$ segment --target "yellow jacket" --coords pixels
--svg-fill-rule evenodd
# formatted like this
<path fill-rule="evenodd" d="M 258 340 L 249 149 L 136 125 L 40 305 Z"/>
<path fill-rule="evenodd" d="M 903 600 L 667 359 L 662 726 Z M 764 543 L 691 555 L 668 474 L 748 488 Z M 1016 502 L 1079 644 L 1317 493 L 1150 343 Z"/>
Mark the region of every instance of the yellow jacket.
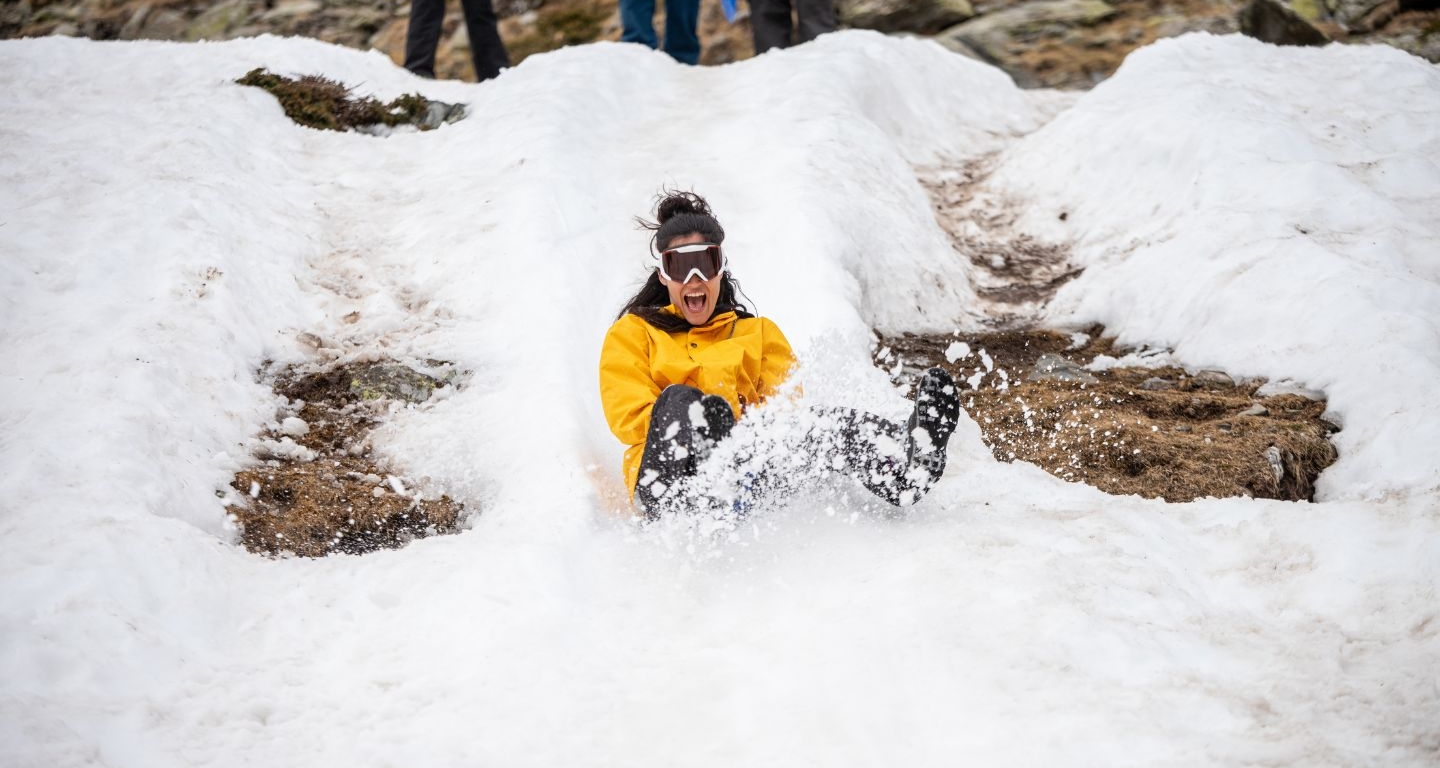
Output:
<path fill-rule="evenodd" d="M 737 414 L 772 395 L 792 369 L 795 359 L 787 340 L 773 322 L 765 318 L 738 318 L 734 311 L 715 314 L 708 324 L 682 332 L 666 333 L 632 313 L 619 318 L 608 331 L 602 348 L 599 374 L 602 405 L 611 430 L 628 448 L 623 462 L 626 484 L 634 492 L 653 405 L 664 387 L 681 383 L 724 398 Z M 679 315 L 673 304 L 664 310 Z"/>

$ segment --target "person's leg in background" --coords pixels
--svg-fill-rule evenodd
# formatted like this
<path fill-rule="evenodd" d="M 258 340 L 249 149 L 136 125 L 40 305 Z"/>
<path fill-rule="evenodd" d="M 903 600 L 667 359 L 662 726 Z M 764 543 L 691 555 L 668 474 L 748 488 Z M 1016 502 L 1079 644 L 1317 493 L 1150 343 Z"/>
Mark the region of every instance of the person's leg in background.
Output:
<path fill-rule="evenodd" d="M 792 13 L 790 0 L 750 0 L 752 32 L 757 56 L 772 48 L 786 48 L 792 43 Z"/>
<path fill-rule="evenodd" d="M 664 51 L 679 62 L 694 65 L 699 63 L 700 43 L 697 32 L 699 16 L 700 0 L 666 0 L 666 13 Z"/>
<path fill-rule="evenodd" d="M 508 54 L 498 32 L 498 21 L 491 0 L 462 0 L 465 22 L 470 41 L 472 60 L 478 81 L 484 81 L 498 76 L 501 70 L 509 66 Z"/>
<path fill-rule="evenodd" d="M 633 42 L 645 45 L 653 49 L 659 47 L 653 21 L 655 6 L 655 0 L 620 0 L 619 4 L 622 27 L 621 42 Z"/>
<path fill-rule="evenodd" d="M 404 67 L 409 71 L 420 76 L 433 79 L 436 53 L 443 23 L 445 8 L 444 0 L 411 0 L 411 8 L 407 26 L 406 49 Z"/>
<path fill-rule="evenodd" d="M 837 30 L 837 24 L 834 0 L 796 0 L 797 24 L 796 44 L 807 42 L 822 34 Z"/>

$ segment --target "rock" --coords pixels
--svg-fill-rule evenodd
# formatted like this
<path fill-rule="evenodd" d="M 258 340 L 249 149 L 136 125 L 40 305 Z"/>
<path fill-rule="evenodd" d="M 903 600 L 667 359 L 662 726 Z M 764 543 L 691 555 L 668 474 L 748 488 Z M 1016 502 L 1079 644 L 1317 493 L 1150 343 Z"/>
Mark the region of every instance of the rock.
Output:
<path fill-rule="evenodd" d="M 149 12 L 134 39 L 167 40 L 183 39 L 188 23 L 185 16 L 180 12 L 166 8 L 157 8 Z"/>
<path fill-rule="evenodd" d="M 1318 22 L 1328 17 L 1330 13 L 1329 5 L 1332 0 L 1287 0 L 1289 8 L 1302 18 L 1309 22 Z"/>
<path fill-rule="evenodd" d="M 380 30 L 389 19 L 389 15 L 377 10 L 360 9 L 346 22 L 350 29 L 367 34 L 372 34 Z"/>
<path fill-rule="evenodd" d="M 404 18 L 397 18 L 387 23 L 376 33 L 371 37 L 368 43 L 369 47 L 380 51 L 390 57 L 397 66 L 403 65 L 405 44 L 408 20 Z"/>
<path fill-rule="evenodd" d="M 262 20 L 271 22 L 295 19 L 312 15 L 324 9 L 324 4 L 318 0 L 281 0 L 272 9 L 266 12 L 261 16 Z"/>
<path fill-rule="evenodd" d="M 1205 386 L 1228 387 L 1234 387 L 1235 383 L 1232 377 L 1222 371 L 1214 370 L 1203 370 L 1193 375 L 1192 379 L 1197 383 Z"/>
<path fill-rule="evenodd" d="M 1369 33 L 1389 23 L 1401 10 L 1399 0 L 1387 0 L 1377 3 L 1372 0 L 1338 0 L 1332 14 L 1351 33 Z"/>
<path fill-rule="evenodd" d="M 470 40 L 467 26 L 463 24 L 457 26 L 451 35 L 448 40 L 448 44 L 452 50 L 463 51 L 467 53 L 470 51 Z"/>
<path fill-rule="evenodd" d="M 1151 391 L 1172 390 L 1177 388 L 1178 384 L 1175 380 L 1157 377 L 1152 377 L 1145 380 L 1141 383 L 1141 389 Z"/>
<path fill-rule="evenodd" d="M 134 12 L 122 27 L 118 36 L 120 40 L 132 40 L 137 38 L 146 20 L 152 9 L 151 4 L 147 3 L 137 7 Z"/>
<path fill-rule="evenodd" d="M 1025 36 L 1059 35 L 1072 26 L 1091 26 L 1116 14 L 1116 9 L 1102 0 L 1034 0 L 975 18 L 947 29 L 939 35 L 940 41 L 958 40 L 972 48 L 982 51 L 994 51 L 1012 37 Z"/>
<path fill-rule="evenodd" d="M 383 363 L 378 363 L 358 368 L 353 371 L 348 391 L 364 400 L 394 399 L 415 403 L 422 403 L 429 399 L 440 382 L 434 378 L 402 365 Z"/>
<path fill-rule="evenodd" d="M 8 3 L 0 4 L 0 35 L 7 37 L 13 36 L 11 30 L 23 30 L 30 21 L 33 10 L 28 2 L 20 2 L 18 3 Z"/>
<path fill-rule="evenodd" d="M 969 0 L 838 0 L 836 7 L 837 17 L 842 24 L 849 27 L 876 30 L 889 33 L 898 32 L 909 32 L 931 34 L 960 23 L 975 16 L 975 12 Z"/>
<path fill-rule="evenodd" d="M 1252 0 L 1240 11 L 1238 17 L 1241 33 L 1263 41 L 1278 45 L 1324 45 L 1330 42 L 1329 38 L 1292 8 L 1276 0 Z"/>
<path fill-rule="evenodd" d="M 983 15 L 947 29 L 935 37 L 936 41 L 950 49 L 1002 68 L 1019 86 L 1029 88 L 1044 85 L 1022 63 L 1019 55 L 1025 46 L 1020 44 L 1047 37 L 1059 38 L 1070 28 L 1078 26 L 1092 26 L 1115 15 L 1116 9 L 1102 0 L 1035 0 Z"/>
<path fill-rule="evenodd" d="M 1040 356 L 1031 372 L 1025 377 L 1029 381 L 1065 381 L 1087 383 L 1095 383 L 1099 380 L 1074 362 L 1060 355 L 1052 353 L 1047 353 Z"/>
<path fill-rule="evenodd" d="M 1276 484 L 1280 483 L 1284 476 L 1285 472 L 1282 453 L 1276 446 L 1269 446 L 1263 454 L 1272 471 Z"/>
<path fill-rule="evenodd" d="M 1256 404 L 1238 414 L 1238 416 L 1265 417 L 1269 415 L 1269 410 L 1262 405 Z"/>
<path fill-rule="evenodd" d="M 434 129 L 445 123 L 452 123 L 464 118 L 466 114 L 465 106 L 461 104 L 450 104 L 438 101 L 430 101 L 427 105 L 425 114 L 418 119 L 417 125 L 423 129 Z"/>
<path fill-rule="evenodd" d="M 209 8 L 188 25 L 183 36 L 185 40 L 191 41 L 225 39 L 230 30 L 245 20 L 249 14 L 248 2 L 244 0 L 227 0 Z"/>

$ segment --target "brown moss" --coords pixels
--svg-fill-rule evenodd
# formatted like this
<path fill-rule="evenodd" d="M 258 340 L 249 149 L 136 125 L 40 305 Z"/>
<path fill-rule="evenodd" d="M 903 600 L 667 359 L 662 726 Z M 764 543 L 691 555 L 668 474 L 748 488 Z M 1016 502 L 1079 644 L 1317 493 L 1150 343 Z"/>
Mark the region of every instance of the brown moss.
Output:
<path fill-rule="evenodd" d="M 983 438 L 999 461 L 1026 460 L 1063 479 L 1090 484 L 1105 491 L 1182 502 L 1199 498 L 1240 496 L 1311 501 L 1318 474 L 1338 457 L 1329 437 L 1337 428 L 1322 418 L 1326 403 L 1294 395 L 1258 397 L 1259 381 L 1236 383 L 1221 375 L 1197 377 L 1177 368 L 1121 368 L 1089 372 L 1098 380 L 1093 383 L 1025 379 L 1042 353 L 1061 354 L 1082 366 L 1101 354 L 1121 354 L 1098 328 L 1091 328 L 1089 343 L 1071 350 L 1071 336 L 1050 331 L 1013 331 L 963 336 L 906 336 L 881 339 L 891 359 L 876 361 L 891 369 L 915 370 L 939 364 L 962 382 L 978 371 L 973 358 L 952 364 L 945 361 L 943 352 L 957 339 L 989 354 L 996 368 L 974 388 L 962 391 L 962 404 L 980 427 Z M 1148 380 L 1163 380 L 1162 389 L 1146 389 Z M 1257 404 L 1268 412 L 1252 411 Z"/>
<path fill-rule="evenodd" d="M 376 125 L 393 126 L 404 124 L 417 124 L 429 105 L 428 100 L 417 94 L 405 94 L 385 105 L 372 97 L 354 97 L 350 88 L 336 81 L 315 75 L 305 75 L 295 80 L 257 67 L 237 80 L 238 84 L 262 88 L 276 97 L 288 117 L 298 124 L 316 129 L 341 131 Z"/>
<path fill-rule="evenodd" d="M 452 531 L 458 521 L 459 505 L 447 498 L 421 499 L 401 494 L 384 484 L 385 475 L 367 458 L 343 457 L 311 462 L 283 462 L 238 473 L 231 485 L 250 500 L 246 505 L 229 508 L 241 526 L 243 543 L 251 552 L 318 557 L 333 553 L 362 554 L 379 549 L 400 547 L 414 538 Z"/>

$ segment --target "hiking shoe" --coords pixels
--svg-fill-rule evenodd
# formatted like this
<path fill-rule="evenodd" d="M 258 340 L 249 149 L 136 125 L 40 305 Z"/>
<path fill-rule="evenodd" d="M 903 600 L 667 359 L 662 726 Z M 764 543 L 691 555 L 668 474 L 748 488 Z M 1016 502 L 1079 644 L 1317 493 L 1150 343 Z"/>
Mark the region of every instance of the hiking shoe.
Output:
<path fill-rule="evenodd" d="M 915 408 L 908 423 L 906 446 L 907 465 L 912 468 L 923 467 L 933 479 L 938 479 L 945 467 L 946 446 L 957 424 L 960 407 L 957 387 L 951 376 L 941 368 L 931 368 L 923 373 L 917 385 Z"/>
<path fill-rule="evenodd" d="M 703 461 L 718 443 L 729 435 L 734 426 L 736 420 L 728 401 L 718 395 L 706 395 L 699 399 L 704 425 L 697 425 L 697 435 L 700 439 L 696 441 L 697 460 Z"/>
<path fill-rule="evenodd" d="M 717 395 L 705 395 L 700 401 L 704 414 L 706 424 L 701 431 L 713 442 L 717 442 L 727 437 L 733 428 L 736 420 L 730 404 L 723 398 Z"/>

